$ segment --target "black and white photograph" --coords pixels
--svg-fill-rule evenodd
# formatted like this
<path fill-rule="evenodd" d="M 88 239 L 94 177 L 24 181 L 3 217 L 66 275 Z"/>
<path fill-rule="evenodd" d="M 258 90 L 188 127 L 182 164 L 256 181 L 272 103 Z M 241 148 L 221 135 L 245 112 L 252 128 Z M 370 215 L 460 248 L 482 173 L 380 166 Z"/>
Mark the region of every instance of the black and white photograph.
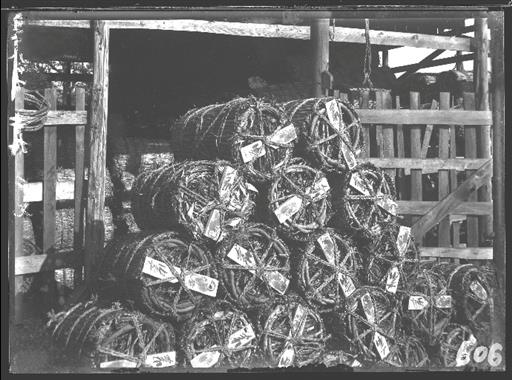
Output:
<path fill-rule="evenodd" d="M 505 6 L 449 6 L 430 6 L 205 7 L 58 8 L 3 7 L 7 22 L 5 41 L 6 110 L 4 115 L 7 210 L 5 266 L 8 274 L 8 372 L 44 374 L 259 372 L 502 372 L 506 371 L 505 74 Z"/>

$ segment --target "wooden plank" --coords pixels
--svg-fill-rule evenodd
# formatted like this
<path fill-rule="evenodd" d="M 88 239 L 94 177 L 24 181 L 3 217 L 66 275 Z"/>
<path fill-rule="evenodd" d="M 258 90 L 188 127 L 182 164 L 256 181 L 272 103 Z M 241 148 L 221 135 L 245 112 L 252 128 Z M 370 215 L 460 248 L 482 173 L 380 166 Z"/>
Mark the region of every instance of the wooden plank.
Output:
<path fill-rule="evenodd" d="M 310 40 L 310 27 L 290 25 L 212 21 L 188 19 L 175 19 L 173 20 L 106 20 L 107 27 L 113 29 L 142 29 L 208 33 L 227 35 L 268 38 L 281 38 Z M 403 46 L 461 51 L 471 51 L 472 38 L 466 37 L 455 37 L 402 32 L 370 30 L 370 39 L 374 45 L 391 46 Z M 365 43 L 364 29 L 343 27 L 335 27 L 332 36 L 332 42 Z M 85 28 L 90 28 L 90 21 L 86 20 L 25 20 L 26 25 L 41 26 Z"/>
<path fill-rule="evenodd" d="M 383 135 L 382 120 L 379 120 L 379 124 L 378 124 L 374 126 L 376 139 L 377 149 L 376 156 L 380 157 L 381 159 L 383 156 Z M 376 103 L 375 101 L 376 110 L 380 110 L 384 108 L 384 100 L 382 95 L 382 91 L 376 90 L 375 91 Z"/>
<path fill-rule="evenodd" d="M 452 110 L 407 110 L 359 109 L 358 113 L 362 123 L 373 124 L 394 124 L 413 125 L 422 124 L 451 125 L 455 124 L 460 125 L 473 125 L 478 126 L 488 124 L 492 124 L 492 116 L 490 111 L 474 111 Z"/>
<path fill-rule="evenodd" d="M 94 74 L 91 107 L 91 121 L 90 159 L 87 204 L 85 234 L 84 267 L 85 280 L 89 283 L 94 280 L 93 270 L 98 252 L 103 248 L 104 238 L 104 230 L 103 215 L 105 199 L 106 140 L 107 129 L 109 69 L 109 46 L 110 32 L 105 22 L 100 20 L 91 22 L 94 36 L 94 57 L 93 66 Z"/>
<path fill-rule="evenodd" d="M 474 54 L 470 53 L 471 54 L 466 54 L 458 56 L 443 58 L 426 62 L 399 66 L 390 69 L 394 73 L 398 73 L 406 71 L 411 72 L 419 70 L 425 68 L 440 66 L 448 64 L 460 62 L 474 60 Z M 403 78 L 400 76 L 399 80 Z"/>
<path fill-rule="evenodd" d="M 13 170 L 12 171 L 13 178 L 12 179 L 14 189 L 13 200 L 13 207 L 9 209 L 13 212 L 13 238 L 14 256 L 16 257 L 24 255 L 23 240 L 24 206 L 24 190 L 22 184 L 24 177 L 24 155 L 21 149 L 16 152 L 16 153 L 12 159 Z M 14 105 L 15 109 L 19 109 L 24 107 L 24 88 L 18 87 L 15 98 Z"/>
<path fill-rule="evenodd" d="M 67 250 L 51 253 L 53 254 L 43 254 L 37 255 L 16 257 L 15 264 L 15 275 L 20 275 L 52 271 L 61 268 L 73 267 L 77 265 L 81 262 L 81 257 L 80 252 Z"/>
<path fill-rule="evenodd" d="M 382 137 L 383 141 L 382 150 L 382 157 L 395 157 L 394 126 L 389 124 L 382 125 Z M 392 99 L 390 91 L 384 91 L 381 93 L 382 101 L 382 105 L 384 109 L 392 109 Z M 395 182 L 396 176 L 396 169 L 385 169 L 385 171 Z"/>
<path fill-rule="evenodd" d="M 403 124 L 397 124 L 396 127 L 397 152 L 397 157 L 402 160 L 405 156 L 405 143 L 403 129 Z M 399 178 L 398 183 L 399 198 L 402 199 L 407 191 L 405 184 L 404 178 L 406 171 L 400 168 L 397 172 Z M 400 96 L 395 96 L 395 108 L 399 111 L 401 106 L 400 103 Z"/>
<path fill-rule="evenodd" d="M 423 200 L 422 175 L 422 169 L 411 169 L 411 193 L 410 200 Z M 411 126 L 410 135 L 410 140 L 411 158 L 421 158 L 421 126 L 417 125 Z M 418 110 L 420 102 L 419 92 L 410 92 L 410 110 Z M 417 242 L 421 245 L 423 235 L 418 234 L 416 237 Z M 417 218 L 413 217 L 411 220 L 412 224 L 416 222 Z"/>
<path fill-rule="evenodd" d="M 422 158 L 426 158 L 430 144 L 431 137 L 434 125 L 432 124 L 427 124 L 425 130 L 423 140 L 422 142 L 421 155 Z M 437 109 L 438 105 L 437 100 L 433 99 L 431 103 L 431 110 Z"/>
<path fill-rule="evenodd" d="M 436 158 L 386 158 L 375 158 L 361 158 L 360 162 L 368 162 L 374 164 L 374 165 L 383 169 L 390 168 L 403 168 L 408 170 L 413 169 L 422 169 L 424 173 L 434 173 L 440 170 L 455 170 L 459 171 L 470 170 L 475 170 L 481 167 L 488 160 L 482 159 L 448 158 L 446 159 Z"/>
<path fill-rule="evenodd" d="M 419 219 L 411 228 L 416 240 L 419 241 L 418 237 L 422 236 L 429 230 L 437 224 L 452 211 L 454 207 L 467 200 L 468 197 L 471 192 L 476 191 L 492 173 L 492 160 L 490 160 L 480 168 L 469 178 L 464 181 L 456 190 L 440 201 L 426 214 Z"/>
<path fill-rule="evenodd" d="M 83 125 L 87 123 L 87 111 L 66 111 L 58 110 L 60 111 L 53 110 L 49 110 L 46 120 L 44 124 L 46 126 L 68 125 L 71 126 L 79 125 Z"/>
<path fill-rule="evenodd" d="M 451 213 L 455 215 L 488 215 L 492 213 L 493 202 L 468 202 L 470 201 L 461 203 L 452 209 Z M 398 214 L 405 215 L 424 215 L 437 205 L 437 201 L 401 201 L 397 201 L 398 207 Z"/>
<path fill-rule="evenodd" d="M 77 197 L 74 197 L 75 202 L 74 209 L 74 247 L 75 253 L 82 249 L 83 245 L 83 219 L 84 214 L 83 201 L 83 194 L 85 163 L 85 125 L 76 126 L 75 135 L 75 170 L 74 193 Z M 77 111 L 81 111 L 85 110 L 85 88 L 81 87 L 77 87 L 75 91 L 75 107 Z M 74 273 L 74 283 L 75 287 L 81 282 L 82 276 L 82 266 L 76 266 Z"/>
<path fill-rule="evenodd" d="M 369 126 L 362 122 L 362 144 L 363 144 L 360 157 L 370 157 L 371 153 L 370 137 Z M 357 111 L 359 115 L 361 109 L 369 109 L 370 92 L 368 88 L 362 92 L 361 97 L 361 101 L 360 108 Z"/>
<path fill-rule="evenodd" d="M 329 19 L 322 18 L 320 19 L 313 20 L 310 30 L 310 35 L 312 51 L 313 71 L 313 81 L 312 95 L 315 97 L 320 97 L 323 95 L 322 82 L 322 73 L 329 70 Z"/>
<path fill-rule="evenodd" d="M 465 157 L 473 159 L 477 157 L 477 145 L 476 138 L 477 128 L 473 126 L 468 126 L 464 129 L 465 151 Z M 467 247 L 475 247 L 479 245 L 479 227 L 478 218 L 470 216 L 467 220 Z M 463 93 L 463 104 L 465 109 L 472 110 L 475 108 L 475 93 Z M 468 201 L 477 201 L 477 193 L 473 193 L 468 196 Z M 474 173 L 474 169 L 467 168 L 465 176 L 468 178 Z"/>
<path fill-rule="evenodd" d="M 48 126 L 44 131 L 44 152 L 43 167 L 44 167 L 43 182 L 43 254 L 48 254 L 54 249 L 55 241 L 55 234 L 56 222 L 55 218 L 56 210 L 56 193 L 57 171 L 56 165 L 57 153 L 57 126 Z M 57 106 L 57 95 L 56 88 L 45 89 L 45 97 L 49 104 L 51 109 L 55 110 Z"/>
<path fill-rule="evenodd" d="M 447 159 L 449 156 L 449 148 L 450 140 L 449 142 L 450 135 L 449 126 L 438 126 L 439 130 L 439 144 L 438 142 L 439 156 L 442 159 Z M 438 246 L 443 247 L 447 247 L 451 246 L 450 229 L 450 225 L 448 216 L 440 220 L 438 228 Z M 444 199 L 450 192 L 449 171 L 444 169 L 438 171 L 438 200 Z M 450 107 L 450 92 L 440 92 L 440 110 L 448 110 Z"/>
<path fill-rule="evenodd" d="M 452 227 L 452 246 L 455 248 L 459 247 L 460 243 L 460 233 L 461 223 L 458 221 L 452 222 L 452 215 L 450 215 L 450 223 Z M 457 156 L 457 149 L 456 126 L 450 126 L 450 158 L 454 160 Z M 458 186 L 457 174 L 456 170 L 451 169 L 449 172 L 450 178 L 450 191 L 454 191 Z M 460 106 L 462 102 L 459 102 L 460 99 L 458 99 L 456 104 Z"/>
<path fill-rule="evenodd" d="M 459 259 L 472 260 L 493 260 L 493 249 L 486 247 L 464 248 L 435 247 L 420 247 L 420 256 L 423 257 L 451 258 Z"/>

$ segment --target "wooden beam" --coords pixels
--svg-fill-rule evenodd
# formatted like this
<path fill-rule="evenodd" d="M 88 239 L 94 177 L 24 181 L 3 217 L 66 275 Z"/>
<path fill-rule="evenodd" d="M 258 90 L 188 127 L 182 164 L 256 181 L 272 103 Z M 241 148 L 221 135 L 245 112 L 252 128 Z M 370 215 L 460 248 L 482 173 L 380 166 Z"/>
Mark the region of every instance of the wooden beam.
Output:
<path fill-rule="evenodd" d="M 454 207 L 467 200 L 468 196 L 479 188 L 492 173 L 492 160 L 488 160 L 485 164 L 474 173 L 471 177 L 467 179 L 453 192 L 440 201 L 426 214 L 417 221 L 412 227 L 412 232 L 416 238 L 424 235 L 424 234 L 441 221 L 444 217 L 453 212 Z"/>
<path fill-rule="evenodd" d="M 369 162 L 382 169 L 397 168 L 402 168 L 407 170 L 414 169 L 422 169 L 424 173 L 434 173 L 440 170 L 455 170 L 459 171 L 470 170 L 476 170 L 489 160 L 482 159 L 473 159 L 457 158 L 453 159 L 429 158 L 371 158 L 360 158 L 360 162 Z"/>
<path fill-rule="evenodd" d="M 22 275 L 29 274 L 52 271 L 61 268 L 73 267 L 81 263 L 82 259 L 81 252 L 69 250 L 64 251 L 54 252 L 50 254 L 41 254 L 37 255 L 16 257 L 15 264 L 15 275 Z"/>
<path fill-rule="evenodd" d="M 423 68 L 433 67 L 459 62 L 469 61 L 474 59 L 475 56 L 472 52 L 471 54 L 457 55 L 450 57 L 434 60 L 430 60 L 414 64 L 399 66 L 390 69 L 394 73 L 398 73 L 406 71 L 416 71 Z M 402 75 L 397 80 L 404 80 L 405 78 L 402 79 Z"/>
<path fill-rule="evenodd" d="M 449 142 L 450 135 L 449 130 L 450 126 L 442 125 L 443 126 L 438 126 L 439 138 L 438 144 L 439 158 L 444 159 L 449 159 Z M 450 225 L 448 217 L 446 217 L 440 220 L 438 228 L 438 245 L 441 247 L 447 247 L 451 245 L 450 229 Z M 440 200 L 445 198 L 450 192 L 449 171 L 445 169 L 440 169 L 438 172 L 438 199 Z M 439 94 L 440 98 L 440 109 L 449 110 L 450 106 L 450 92 L 442 92 Z"/>
<path fill-rule="evenodd" d="M 410 187 L 411 191 L 410 199 L 414 201 L 418 201 L 423 199 L 422 172 L 422 168 L 417 169 L 411 169 L 410 176 Z M 410 134 L 410 154 L 412 158 L 421 158 L 421 125 L 416 124 L 411 127 Z M 410 106 L 411 112 L 418 112 L 420 101 L 420 96 L 419 92 L 410 92 Z M 416 234 L 416 240 L 421 246 L 423 239 L 423 234 Z M 416 217 L 412 217 L 410 222 L 415 223 L 417 219 Z"/>
<path fill-rule="evenodd" d="M 231 22 L 182 19 L 176 20 L 110 20 L 104 21 L 109 29 L 137 29 L 208 33 L 227 35 L 266 38 L 280 38 L 310 40 L 310 27 L 289 25 Z M 370 38 L 373 45 L 392 46 L 402 46 L 450 50 L 471 51 L 471 37 L 455 37 L 388 31 L 370 30 Z M 365 43 L 364 29 L 341 27 L 336 27 L 332 37 L 332 42 Z M 79 28 L 90 28 L 90 20 L 26 20 L 26 24 L 34 26 L 68 27 Z"/>
<path fill-rule="evenodd" d="M 97 255 L 103 247 L 105 233 L 104 228 L 103 217 L 105 198 L 106 143 L 108 110 L 109 58 L 109 45 L 110 33 L 105 21 L 93 21 L 92 26 L 94 37 L 94 57 L 93 64 L 94 74 L 91 107 L 91 124 L 90 157 L 88 189 L 85 235 L 84 260 L 85 280 L 90 284 L 94 279 L 94 267 Z"/>
<path fill-rule="evenodd" d="M 82 125 L 87 123 L 87 111 L 63 111 L 49 110 L 47 116 L 46 120 L 44 123 L 45 126 L 68 125 L 72 126 L 77 125 Z"/>
<path fill-rule="evenodd" d="M 84 235 L 83 226 L 84 217 L 83 197 L 85 169 L 85 131 L 86 125 L 77 125 L 75 131 L 75 169 L 74 194 L 74 203 L 74 227 L 73 225 L 74 236 L 73 240 L 75 253 L 76 252 L 83 248 L 84 240 L 83 242 Z M 75 93 L 75 110 L 85 110 L 85 88 L 81 87 L 77 87 Z M 74 287 L 76 288 L 82 280 L 82 275 L 83 269 L 81 265 L 74 267 Z"/>
<path fill-rule="evenodd" d="M 437 247 L 420 247 L 420 256 L 423 257 L 450 258 L 470 260 L 492 260 L 493 256 L 493 249 L 485 247 L 459 248 Z"/>
<path fill-rule="evenodd" d="M 56 212 L 56 193 L 57 171 L 57 126 L 49 126 L 44 129 L 44 156 L 43 165 L 44 169 L 43 186 L 43 254 L 47 254 L 53 251 L 55 244 L 56 222 L 55 216 Z M 56 110 L 57 106 L 57 95 L 56 88 L 45 89 L 45 97 L 49 104 L 51 110 Z"/>
<path fill-rule="evenodd" d="M 323 95 L 322 80 L 322 73 L 329 71 L 329 19 L 317 19 L 312 21 L 312 24 L 310 30 L 310 34 L 312 53 L 312 58 L 313 66 L 312 64 L 313 74 L 312 72 L 313 84 L 312 95 L 315 97 L 320 97 Z"/>
<path fill-rule="evenodd" d="M 373 124 L 393 124 L 412 125 L 423 124 L 450 125 L 454 124 L 461 125 L 477 125 L 492 124 L 492 115 L 490 111 L 474 111 L 452 110 L 420 110 L 412 109 L 408 110 L 404 109 L 400 110 L 384 109 L 379 110 L 375 109 L 358 109 L 357 111 L 362 123 Z"/>
<path fill-rule="evenodd" d="M 405 215 L 424 215 L 437 205 L 437 201 L 397 201 L 398 207 L 398 214 Z M 455 215 L 487 215 L 492 214 L 493 202 L 463 202 L 454 208 L 451 213 Z"/>
<path fill-rule="evenodd" d="M 91 82 L 94 75 L 90 74 L 78 74 L 56 73 L 46 73 L 48 74 L 43 74 L 51 81 L 76 82 Z"/>

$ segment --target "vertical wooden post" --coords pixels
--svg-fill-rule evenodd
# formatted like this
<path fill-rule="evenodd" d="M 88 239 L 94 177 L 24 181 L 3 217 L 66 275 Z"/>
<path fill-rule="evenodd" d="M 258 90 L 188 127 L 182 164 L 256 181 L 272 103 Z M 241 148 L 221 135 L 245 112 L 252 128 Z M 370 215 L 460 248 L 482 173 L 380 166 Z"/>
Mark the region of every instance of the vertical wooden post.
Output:
<path fill-rule="evenodd" d="M 476 110 L 489 110 L 489 74 L 488 65 L 489 47 L 487 18 L 475 18 L 475 42 L 476 46 L 475 59 L 477 63 L 474 75 Z M 490 126 L 480 126 L 478 130 L 477 158 L 491 158 L 491 139 L 490 135 L 491 131 Z M 492 230 L 492 217 L 487 215 L 479 216 L 479 240 L 484 241 Z M 486 185 L 482 186 L 478 191 L 478 200 L 487 202 L 491 201 L 491 182 L 490 178 Z"/>
<path fill-rule="evenodd" d="M 363 124 L 362 126 L 363 146 L 361 154 L 361 157 L 371 157 L 371 146 L 369 124 Z M 370 93 L 369 89 L 364 89 L 361 94 L 361 104 L 359 105 L 361 109 L 368 109 L 369 107 Z"/>
<path fill-rule="evenodd" d="M 382 125 L 382 144 L 381 157 L 395 157 L 394 131 L 394 125 Z M 382 109 L 392 109 L 392 99 L 390 91 L 381 91 L 382 103 Z M 396 169 L 386 169 L 385 171 L 395 182 L 396 174 Z"/>
<path fill-rule="evenodd" d="M 450 128 L 450 158 L 455 159 L 457 156 L 457 137 L 456 139 L 457 131 L 457 126 L 453 125 Z M 451 223 L 452 227 L 452 246 L 457 249 L 460 245 L 460 228 L 461 224 L 460 220 L 455 222 Z M 456 170 L 450 170 L 450 192 L 453 192 L 458 187 L 457 172 Z M 462 105 L 462 99 L 457 97 L 456 102 L 457 105 Z M 460 262 L 460 259 L 455 259 L 454 262 Z"/>
<path fill-rule="evenodd" d="M 84 171 L 85 141 L 85 125 L 77 125 L 75 128 L 75 175 L 74 194 L 75 198 L 74 213 L 74 255 L 82 254 L 83 250 L 83 189 Z M 85 110 L 85 89 L 81 87 L 77 87 L 75 91 L 75 107 L 77 111 L 81 111 Z M 82 281 L 82 263 L 74 268 L 74 283 L 75 287 Z"/>
<path fill-rule="evenodd" d="M 319 19 L 314 19 L 312 22 L 310 32 L 310 39 L 312 44 L 313 76 L 313 88 L 312 92 L 314 97 L 319 97 L 323 95 L 322 88 L 322 73 L 329 70 L 329 19 L 323 18 Z"/>
<path fill-rule="evenodd" d="M 103 20 L 92 21 L 92 27 L 94 36 L 93 83 L 91 107 L 91 122 L 90 157 L 86 219 L 84 260 L 85 278 L 88 283 L 94 280 L 93 270 L 97 254 L 103 248 L 104 240 L 104 228 L 103 217 L 105 198 L 106 143 L 108 102 L 109 46 L 109 28 Z"/>
<path fill-rule="evenodd" d="M 438 142 L 439 150 L 439 158 L 445 159 L 449 157 L 449 151 L 450 127 L 445 125 L 439 125 L 439 144 Z M 438 229 L 438 246 L 443 247 L 449 247 L 451 242 L 450 235 L 450 227 L 449 218 L 445 217 L 439 224 Z M 438 175 L 438 195 L 440 201 L 449 194 L 449 170 L 439 170 Z M 450 106 L 450 92 L 440 92 L 440 110 L 449 110 Z"/>
<path fill-rule="evenodd" d="M 493 214 L 494 218 L 493 222 L 494 230 L 493 255 L 494 264 L 497 269 L 497 278 L 498 284 L 495 299 L 495 311 L 492 317 L 492 334 L 494 342 L 499 342 L 506 345 L 505 329 L 506 250 L 505 200 L 505 85 L 504 46 L 504 11 L 489 12 L 491 24 L 492 87 L 493 141 Z M 504 369 L 506 364 L 504 355 L 502 364 Z"/>
<path fill-rule="evenodd" d="M 401 158 L 405 158 L 405 146 L 403 129 L 403 125 L 397 123 L 396 127 L 397 145 L 397 157 Z M 398 190 L 399 192 L 399 199 L 406 199 L 405 195 L 407 191 L 405 187 L 405 179 L 404 181 L 405 173 L 405 169 L 398 169 L 397 174 L 398 174 L 399 182 Z M 395 106 L 398 111 L 401 107 L 400 102 L 400 96 L 395 96 Z"/>
<path fill-rule="evenodd" d="M 422 200 L 422 169 L 411 169 L 411 200 Z M 416 125 L 410 127 L 411 153 L 411 158 L 421 158 L 421 126 Z M 419 109 L 419 105 L 420 101 L 418 92 L 410 92 L 410 110 Z M 415 236 L 417 242 L 421 245 L 423 236 Z M 411 218 L 411 222 L 414 224 L 418 218 L 416 216 Z"/>
<path fill-rule="evenodd" d="M 389 64 L 389 50 L 387 49 L 383 49 L 382 52 L 382 66 L 385 67 L 389 67 L 388 62 Z"/>

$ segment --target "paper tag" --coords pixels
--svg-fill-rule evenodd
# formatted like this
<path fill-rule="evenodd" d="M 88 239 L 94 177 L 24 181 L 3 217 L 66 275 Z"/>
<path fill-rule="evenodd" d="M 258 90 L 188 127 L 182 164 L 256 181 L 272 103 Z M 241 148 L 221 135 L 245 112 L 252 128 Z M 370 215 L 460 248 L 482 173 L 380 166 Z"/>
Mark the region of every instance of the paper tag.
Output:
<path fill-rule="evenodd" d="M 259 140 L 240 148 L 240 152 L 242 157 L 243 162 L 246 163 L 254 160 L 265 155 L 266 151 L 265 146 L 262 141 Z"/>
<path fill-rule="evenodd" d="M 169 268 L 165 263 L 147 256 L 146 255 L 143 267 L 142 272 L 151 276 L 155 277 L 159 279 L 169 279 L 170 282 L 175 283 L 179 280 L 174 276 Z"/>
<path fill-rule="evenodd" d="M 434 305 L 438 308 L 451 308 L 452 306 L 452 297 L 449 295 L 441 295 L 434 298 Z"/>
<path fill-rule="evenodd" d="M 351 364 L 351 367 L 362 367 L 362 364 L 356 359 L 355 358 Z"/>
<path fill-rule="evenodd" d="M 381 359 L 382 360 L 386 358 L 389 354 L 390 352 L 388 344 L 386 338 L 378 332 L 376 330 L 373 337 L 373 340 L 374 344 L 377 349 L 378 352 Z"/>
<path fill-rule="evenodd" d="M 390 196 L 381 194 L 377 195 L 379 196 L 383 196 L 383 198 L 381 198 L 376 201 L 377 205 L 393 216 L 397 216 L 397 210 L 398 206 L 397 203 L 392 200 Z"/>
<path fill-rule="evenodd" d="M 257 193 L 259 192 L 257 188 L 253 185 L 251 183 L 247 182 L 246 185 L 247 185 L 247 189 L 250 191 Z"/>
<path fill-rule="evenodd" d="M 221 212 L 217 209 L 213 209 L 211 212 L 203 233 L 205 236 L 215 241 L 218 241 L 221 235 Z"/>
<path fill-rule="evenodd" d="M 314 201 L 322 199 L 323 196 L 329 192 L 330 188 L 328 181 L 326 177 L 322 177 L 322 178 L 318 180 L 311 186 L 306 189 L 305 194 L 311 197 Z"/>
<path fill-rule="evenodd" d="M 456 357 L 456 367 L 463 366 L 467 364 L 469 362 L 468 357 L 473 349 L 474 349 L 477 343 L 477 341 L 473 334 L 471 334 L 468 340 L 463 341 L 459 347 Z"/>
<path fill-rule="evenodd" d="M 291 281 L 279 272 L 277 271 L 266 271 L 263 275 L 267 281 L 270 287 L 271 287 L 277 291 L 281 294 L 285 294 L 290 282 Z"/>
<path fill-rule="evenodd" d="M 305 314 L 307 313 L 307 309 L 300 304 L 297 304 L 297 307 L 292 320 L 291 330 L 293 336 L 300 336 L 302 333 L 304 325 L 305 319 Z"/>
<path fill-rule="evenodd" d="M 232 334 L 228 337 L 227 348 L 230 349 L 235 349 L 246 346 L 249 343 L 255 338 L 255 334 L 251 325 L 247 324 L 244 328 L 240 329 Z"/>
<path fill-rule="evenodd" d="M 326 259 L 331 265 L 335 265 L 335 255 L 337 250 L 337 246 L 335 241 L 334 240 L 328 232 L 326 232 L 317 238 L 317 242 L 318 242 L 324 254 Z"/>
<path fill-rule="evenodd" d="M 227 201 L 231 196 L 232 188 L 237 178 L 237 170 L 230 166 L 226 165 L 224 168 L 219 188 L 219 197 L 221 201 Z"/>
<path fill-rule="evenodd" d="M 427 299 L 421 296 L 411 296 L 409 297 L 408 306 L 408 310 L 421 310 L 428 306 L 429 303 Z"/>
<path fill-rule="evenodd" d="M 132 361 L 124 359 L 120 359 L 122 360 L 118 360 L 103 362 L 100 363 L 100 368 L 137 368 L 137 362 Z"/>
<path fill-rule="evenodd" d="M 194 368 L 210 368 L 212 367 L 219 361 L 220 357 L 220 352 L 218 351 L 207 351 L 201 353 L 193 358 L 190 362 L 191 366 Z"/>
<path fill-rule="evenodd" d="M 473 293 L 480 299 L 484 301 L 487 300 L 488 296 L 487 292 L 480 282 L 476 280 L 475 280 L 470 283 L 470 288 Z"/>
<path fill-rule="evenodd" d="M 353 173 L 352 174 L 349 183 L 350 186 L 359 192 L 364 195 L 368 196 L 372 195 L 370 193 L 369 186 L 366 186 L 366 180 L 357 172 Z"/>
<path fill-rule="evenodd" d="M 345 297 L 349 297 L 356 289 L 356 288 L 352 280 L 349 276 L 339 272 L 338 275 L 338 282 L 345 296 Z"/>
<path fill-rule="evenodd" d="M 411 229 L 410 227 L 402 226 L 400 226 L 399 231 L 397 237 L 396 244 L 398 251 L 400 257 L 404 256 L 410 243 Z"/>
<path fill-rule="evenodd" d="M 375 322 L 375 310 L 372 299 L 369 293 L 365 293 L 361 298 L 361 303 L 368 322 L 373 323 Z"/>
<path fill-rule="evenodd" d="M 278 362 L 278 367 L 281 368 L 288 367 L 292 365 L 294 360 L 295 354 L 294 348 L 293 347 L 291 343 L 287 342 L 285 345 L 285 349 L 283 351 L 280 355 Z"/>
<path fill-rule="evenodd" d="M 354 154 L 346 144 L 342 141 L 341 140 L 340 148 L 341 146 L 341 151 L 345 160 L 347 164 L 348 169 L 351 170 L 355 167 L 357 166 L 357 160 Z"/>
<path fill-rule="evenodd" d="M 232 312 L 218 311 L 215 314 L 214 312 L 213 318 L 214 320 L 218 320 L 230 318 L 234 315 L 233 314 Z"/>
<path fill-rule="evenodd" d="M 231 249 L 227 256 L 229 258 L 238 264 L 247 267 L 256 267 L 257 264 L 254 258 L 253 254 L 243 247 L 235 243 Z M 252 273 L 255 274 L 255 270 L 251 269 L 247 269 Z"/>
<path fill-rule="evenodd" d="M 388 272 L 387 276 L 386 287 L 386 291 L 390 293 L 395 294 L 396 293 L 400 277 L 399 270 L 397 266 L 393 266 Z"/>
<path fill-rule="evenodd" d="M 203 294 L 212 297 L 216 297 L 219 281 L 216 279 L 203 275 L 191 272 L 187 272 L 184 277 L 184 282 L 185 286 L 189 289 Z"/>
<path fill-rule="evenodd" d="M 340 130 L 342 122 L 342 116 L 337 102 L 335 98 L 325 103 L 325 105 L 327 116 L 333 126 L 336 130 Z"/>
<path fill-rule="evenodd" d="M 298 212 L 301 208 L 303 202 L 301 198 L 295 195 L 281 204 L 274 212 L 278 220 L 281 224 L 285 222 Z"/>
<path fill-rule="evenodd" d="M 146 367 L 159 368 L 170 367 L 176 364 L 176 351 L 170 351 L 161 353 L 147 355 L 144 364 Z"/>
<path fill-rule="evenodd" d="M 269 139 L 270 142 L 277 144 L 289 144 L 289 143 L 297 138 L 296 130 L 293 124 L 289 124 L 289 125 L 281 129 L 274 132 Z"/>

